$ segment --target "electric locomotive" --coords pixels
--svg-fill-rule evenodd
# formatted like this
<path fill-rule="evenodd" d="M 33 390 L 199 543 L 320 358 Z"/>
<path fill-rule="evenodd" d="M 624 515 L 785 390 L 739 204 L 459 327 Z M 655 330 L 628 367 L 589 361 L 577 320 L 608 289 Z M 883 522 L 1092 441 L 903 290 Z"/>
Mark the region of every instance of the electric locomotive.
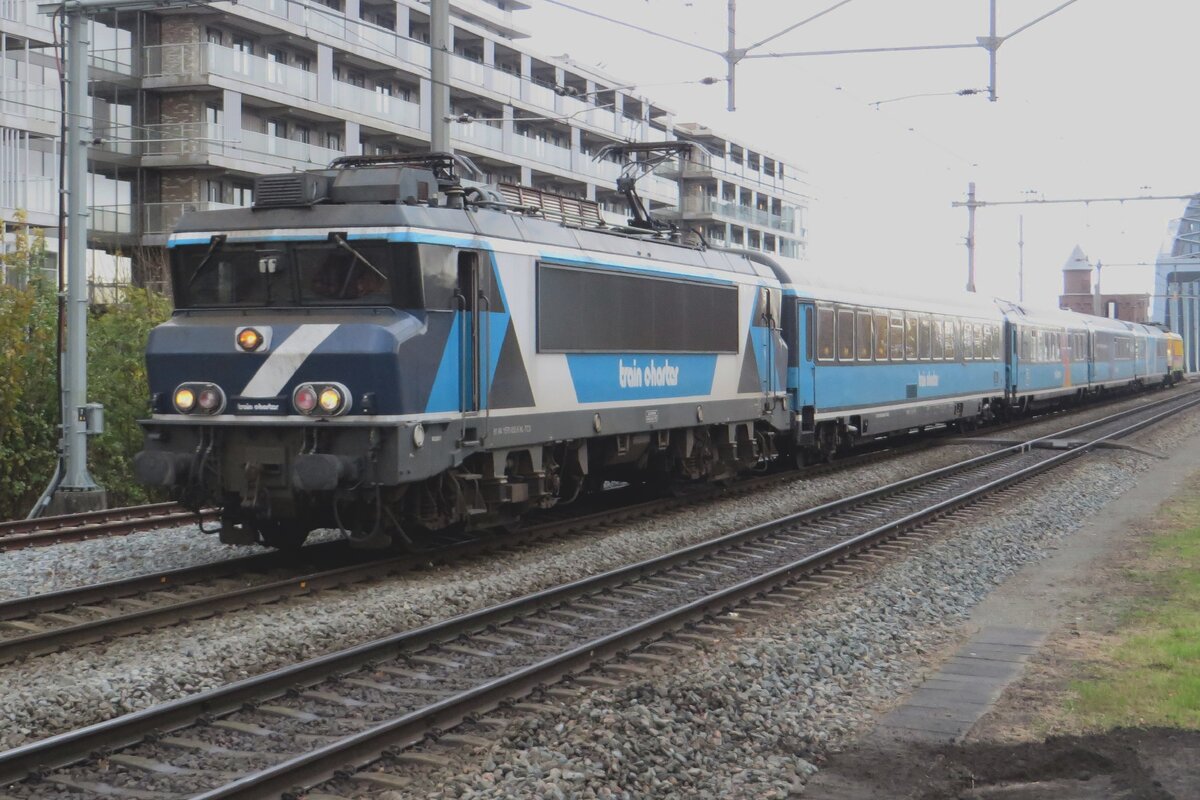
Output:
<path fill-rule="evenodd" d="M 792 423 L 786 384 L 787 353 L 780 330 L 781 278 L 769 265 L 743 255 L 684 244 L 655 228 L 606 228 L 595 204 L 555 196 L 530 206 L 531 190 L 508 186 L 507 194 L 459 178 L 473 166 L 460 157 L 436 154 L 414 157 L 347 157 L 320 171 L 264 176 L 256 181 L 253 208 L 186 214 L 168 241 L 175 314 L 149 336 L 147 362 L 153 409 L 134 468 L 142 482 L 168 487 L 189 507 L 220 506 L 222 542 L 296 546 L 316 527 L 339 527 L 360 547 L 384 547 L 429 531 L 509 523 L 531 508 L 566 503 L 609 480 L 720 479 L 771 460 Z M 545 218 L 551 198 L 558 207 L 557 219 Z"/>

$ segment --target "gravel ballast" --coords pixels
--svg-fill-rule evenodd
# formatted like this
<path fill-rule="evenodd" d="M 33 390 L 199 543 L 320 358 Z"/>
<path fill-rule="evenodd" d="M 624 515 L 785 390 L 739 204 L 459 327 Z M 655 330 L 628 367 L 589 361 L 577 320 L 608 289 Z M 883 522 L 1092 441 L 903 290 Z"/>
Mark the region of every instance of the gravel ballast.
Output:
<path fill-rule="evenodd" d="M 309 658 L 665 552 L 838 497 L 858 492 L 992 450 L 989 446 L 960 446 L 939 448 L 715 502 L 617 526 L 600 534 L 579 536 L 398 577 L 388 582 L 364 584 L 120 639 L 106 645 L 87 646 L 0 668 L 0 750 L 16 745 Z"/>
<path fill-rule="evenodd" d="M 1065 536 L 1098 513 L 1158 462 L 1151 457 L 1111 450 L 1053 474 L 1055 478 L 1002 514 L 973 514 L 930 545 L 916 549 L 909 557 L 842 583 L 837 590 L 764 622 L 748 621 L 743 631 L 649 679 L 627 680 L 620 688 L 592 690 L 555 713 L 517 719 L 490 747 L 479 748 L 455 767 L 428 772 L 408 789 L 378 795 L 379 800 L 414 798 L 640 798 L 786 797 L 802 794 L 804 783 L 828 750 L 846 745 L 873 722 L 878 712 L 921 683 L 927 654 L 947 647 L 961 639 L 960 624 L 974 605 L 1025 563 L 1045 556 Z M 1130 440 L 1143 447 L 1168 450 L 1200 431 L 1200 415 L 1192 413 Z"/>

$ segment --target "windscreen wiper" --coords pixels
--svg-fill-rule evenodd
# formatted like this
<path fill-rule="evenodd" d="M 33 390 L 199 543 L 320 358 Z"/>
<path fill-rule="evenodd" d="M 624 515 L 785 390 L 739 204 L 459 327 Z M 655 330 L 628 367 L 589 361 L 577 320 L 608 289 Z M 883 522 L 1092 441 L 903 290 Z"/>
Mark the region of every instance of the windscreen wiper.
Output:
<path fill-rule="evenodd" d="M 386 283 L 388 279 L 386 275 L 376 267 L 357 250 L 350 245 L 341 234 L 331 234 L 331 238 L 337 246 L 345 250 L 353 256 L 356 265 L 359 261 Z M 355 271 L 353 264 L 347 273 L 340 290 L 337 295 L 337 299 L 344 299 Z"/>
<path fill-rule="evenodd" d="M 200 274 L 209 264 L 214 256 L 224 244 L 227 238 L 226 234 L 218 234 L 211 237 L 209 247 L 199 264 L 198 263 L 188 280 L 187 287 L 189 290 Z"/>

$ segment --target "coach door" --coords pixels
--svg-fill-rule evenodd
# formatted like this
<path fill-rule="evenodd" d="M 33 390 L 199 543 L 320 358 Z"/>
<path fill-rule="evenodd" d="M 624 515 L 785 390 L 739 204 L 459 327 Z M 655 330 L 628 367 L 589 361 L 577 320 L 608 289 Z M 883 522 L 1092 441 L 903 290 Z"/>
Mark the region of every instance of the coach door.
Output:
<path fill-rule="evenodd" d="M 815 406 L 815 310 L 812 302 L 799 302 L 797 322 L 798 340 L 793 351 L 796 353 L 797 367 L 794 377 L 789 376 L 795 396 L 795 410 L 800 411 L 807 407 Z"/>
<path fill-rule="evenodd" d="M 491 276 L 481 271 L 479 255 L 475 252 L 463 251 L 458 254 L 458 283 L 456 298 L 459 308 L 459 363 L 460 409 L 467 418 L 483 415 L 484 419 L 475 426 L 468 424 L 464 432 L 464 444 L 478 443 L 486 437 L 487 397 L 489 359 L 485 356 L 490 350 L 490 327 L 487 284 Z"/>

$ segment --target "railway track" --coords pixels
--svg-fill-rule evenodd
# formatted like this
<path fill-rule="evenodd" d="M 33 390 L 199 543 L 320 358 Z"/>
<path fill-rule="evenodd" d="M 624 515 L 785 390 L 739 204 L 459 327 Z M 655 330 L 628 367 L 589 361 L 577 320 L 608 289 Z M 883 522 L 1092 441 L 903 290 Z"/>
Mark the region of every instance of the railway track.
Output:
<path fill-rule="evenodd" d="M 188 796 L 203 799 L 293 796 L 335 776 L 334 796 L 360 796 L 361 780 L 382 781 L 378 773 L 355 776 L 356 770 L 532 690 L 773 591 L 799 595 L 820 590 L 843 562 L 865 552 L 887 554 L 890 541 L 1200 402 L 1200 393 L 1190 393 L 1122 412 L 648 560 L 44 740 L 0 754 L 0 784 L 11 797 L 34 798 L 64 790 L 145 798 Z"/>
<path fill-rule="evenodd" d="M 452 538 L 428 553 L 400 555 L 385 559 L 349 552 L 340 541 L 305 547 L 297 553 L 267 553 L 74 588 L 0 602 L 0 664 L 256 606 L 392 577 L 417 568 L 440 564 L 590 530 L 709 501 L 721 496 L 747 493 L 778 483 L 851 469 L 894 456 L 925 449 L 946 439 L 928 438 L 887 443 L 828 464 L 811 466 L 799 473 L 779 473 L 742 479 L 729 487 L 703 486 L 680 498 L 639 499 L 645 494 L 621 489 L 579 510 L 574 507 L 536 515 L 534 524 L 503 539 L 488 535 Z M 1026 419 L 987 428 L 990 435 L 1030 424 Z M 955 440 L 971 444 L 974 437 L 966 435 Z"/>
<path fill-rule="evenodd" d="M 216 520 L 219 513 L 214 509 L 202 510 L 199 515 L 176 503 L 153 504 L 66 515 L 0 522 L 0 552 L 36 546 L 45 546 L 106 536 L 124 535 L 135 532 L 191 523 Z"/>
<path fill-rule="evenodd" d="M 272 552 L 46 593 L 0 602 L 0 664 L 259 605 L 391 577 L 411 571 L 589 531 L 726 497 L 750 492 L 799 478 L 796 474 L 780 473 L 744 479 L 729 486 L 705 486 L 678 497 L 642 499 L 646 492 L 618 489 L 576 511 L 572 508 L 537 515 L 533 524 L 501 537 L 489 534 L 451 539 L 426 552 L 402 554 L 380 559 L 378 554 L 353 551 L 340 540 L 311 545 L 294 553 Z M 911 442 L 899 448 L 880 449 L 806 471 L 805 476 L 848 469 L 928 446 L 929 442 Z"/>

